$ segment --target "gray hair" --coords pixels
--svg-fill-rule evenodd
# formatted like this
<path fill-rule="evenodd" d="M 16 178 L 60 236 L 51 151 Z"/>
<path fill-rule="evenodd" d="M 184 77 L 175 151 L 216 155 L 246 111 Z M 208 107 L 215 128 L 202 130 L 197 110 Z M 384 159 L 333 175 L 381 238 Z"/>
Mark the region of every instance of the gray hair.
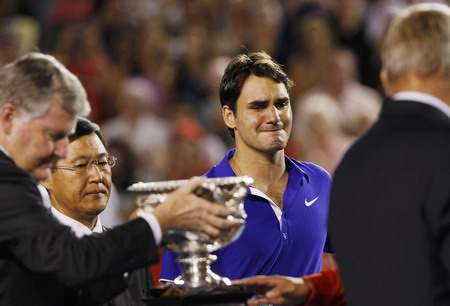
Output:
<path fill-rule="evenodd" d="M 67 70 L 67 68 L 52 56 L 35 52 L 31 52 L 20 57 L 11 63 L 4 66 L 0 71 L 0 107 L 8 103 L 16 105 L 23 108 L 32 118 L 42 116 L 49 108 L 54 98 L 59 100 L 63 109 L 70 114 L 75 115 L 81 115 L 85 116 L 89 114 L 90 108 L 85 90 L 77 77 Z"/>
<path fill-rule="evenodd" d="M 387 31 L 382 44 L 381 53 L 382 66 L 387 70 L 389 78 L 393 78 L 411 73 L 426 77 L 435 73 L 442 69 L 446 72 L 446 77 L 450 79 L 450 9 L 447 5 L 435 3 L 421 3 L 409 7 L 398 15 L 391 23 Z"/>

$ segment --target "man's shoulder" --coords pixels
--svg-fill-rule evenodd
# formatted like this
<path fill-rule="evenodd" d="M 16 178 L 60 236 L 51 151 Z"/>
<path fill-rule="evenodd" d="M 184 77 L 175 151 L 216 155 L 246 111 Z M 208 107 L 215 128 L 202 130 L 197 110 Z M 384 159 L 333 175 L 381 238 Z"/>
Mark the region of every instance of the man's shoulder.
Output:
<path fill-rule="evenodd" d="M 235 176 L 235 174 L 232 169 L 228 161 L 230 157 L 230 156 L 235 153 L 233 151 L 229 151 L 224 157 L 222 161 L 216 165 L 215 165 L 208 170 L 204 175 L 205 176 L 209 178 L 222 177 Z"/>
<path fill-rule="evenodd" d="M 310 162 L 302 161 L 286 156 L 286 162 L 288 163 L 288 167 L 295 170 L 300 171 L 307 175 L 308 176 L 315 176 L 331 178 L 330 174 L 324 168 L 317 164 Z"/>
<path fill-rule="evenodd" d="M 15 183 L 19 182 L 23 183 L 29 181 L 27 182 L 33 183 L 34 181 L 30 175 L 26 172 L 18 167 L 11 159 L 7 157 L 2 154 L 0 157 L 0 183 L 10 182 L 11 183 Z"/>

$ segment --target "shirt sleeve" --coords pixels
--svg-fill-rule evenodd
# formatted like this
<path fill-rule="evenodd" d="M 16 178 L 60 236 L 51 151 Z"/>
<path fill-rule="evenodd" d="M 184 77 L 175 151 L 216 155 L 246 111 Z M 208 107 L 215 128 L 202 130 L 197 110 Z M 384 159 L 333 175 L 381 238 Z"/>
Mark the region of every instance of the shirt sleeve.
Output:
<path fill-rule="evenodd" d="M 149 225 L 153 233 L 153 234 L 156 244 L 160 244 L 162 237 L 162 232 L 161 227 L 157 218 L 151 213 L 144 212 L 140 214 L 140 217 L 144 219 Z"/>

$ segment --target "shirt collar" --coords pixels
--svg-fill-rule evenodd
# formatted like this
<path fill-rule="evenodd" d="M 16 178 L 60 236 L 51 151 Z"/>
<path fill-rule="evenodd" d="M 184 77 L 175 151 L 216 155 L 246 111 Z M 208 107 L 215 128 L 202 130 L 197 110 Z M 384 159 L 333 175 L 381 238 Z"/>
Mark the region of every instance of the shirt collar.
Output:
<path fill-rule="evenodd" d="M 399 92 L 393 95 L 392 95 L 391 99 L 395 101 L 409 101 L 427 104 L 442 111 L 450 118 L 450 106 L 440 99 L 434 96 L 425 93 L 413 91 L 402 91 L 404 92 Z"/>
<path fill-rule="evenodd" d="M 286 167 L 289 172 L 290 179 L 292 177 L 294 182 L 298 181 L 302 185 L 305 183 L 309 183 L 309 178 L 306 172 L 302 170 L 298 164 L 300 162 L 296 162 L 287 156 L 285 154 L 285 159 Z M 217 172 L 216 176 L 224 176 L 222 177 L 231 176 L 236 176 L 228 160 L 237 152 L 235 148 L 228 151 L 223 159 L 216 167 Z M 249 193 L 251 193 L 249 188 Z"/>
<path fill-rule="evenodd" d="M 103 228 L 99 217 L 97 219 L 96 225 L 92 231 L 86 226 L 80 222 L 65 215 L 53 207 L 50 208 L 50 209 L 54 216 L 63 224 L 71 228 L 75 235 L 79 238 L 86 235 L 90 235 L 93 233 L 101 233 L 103 232 Z"/>
<path fill-rule="evenodd" d="M 0 151 L 2 151 L 7 157 L 11 158 L 10 154 L 9 153 L 4 147 L 0 146 Z"/>

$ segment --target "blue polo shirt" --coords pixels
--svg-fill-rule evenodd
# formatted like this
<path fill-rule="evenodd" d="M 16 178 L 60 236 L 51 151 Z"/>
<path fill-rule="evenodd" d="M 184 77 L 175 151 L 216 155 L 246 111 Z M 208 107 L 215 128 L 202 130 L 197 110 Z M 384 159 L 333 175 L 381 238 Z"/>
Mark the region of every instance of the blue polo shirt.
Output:
<path fill-rule="evenodd" d="M 221 276 L 227 277 L 233 280 L 256 275 L 273 275 L 300 276 L 316 273 L 321 270 L 322 252 L 332 252 L 326 243 L 327 237 L 326 221 L 328 212 L 329 194 L 331 183 L 331 177 L 324 169 L 314 164 L 295 160 L 285 156 L 286 165 L 289 175 L 287 186 L 283 198 L 283 210 L 271 203 L 269 198 L 256 189 L 250 187 L 248 197 L 243 201 L 247 216 L 245 228 L 241 236 L 235 241 L 215 252 L 218 258 L 211 266 L 212 271 Z M 164 251 L 160 279 L 173 279 L 182 273 L 181 265 L 174 263 L 179 254 Z M 236 149 L 231 149 L 220 163 L 209 170 L 205 175 L 212 178 L 217 177 L 236 176 L 229 163 L 229 159 L 235 154 Z"/>

